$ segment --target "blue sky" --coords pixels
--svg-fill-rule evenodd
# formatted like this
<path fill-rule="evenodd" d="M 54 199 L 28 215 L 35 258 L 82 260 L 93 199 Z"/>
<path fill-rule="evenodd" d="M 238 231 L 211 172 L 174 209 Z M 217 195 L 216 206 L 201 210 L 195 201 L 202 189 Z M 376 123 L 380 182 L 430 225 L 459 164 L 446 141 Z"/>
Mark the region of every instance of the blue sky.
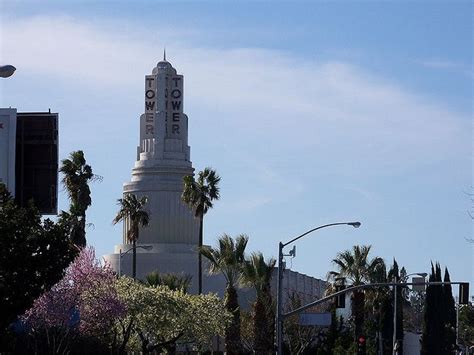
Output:
<path fill-rule="evenodd" d="M 138 137 L 138 117 L 143 111 L 143 80 L 161 58 L 164 45 L 170 62 L 185 76 L 185 111 L 189 117 L 191 156 L 195 169 L 212 166 L 222 175 L 222 198 L 205 218 L 205 242 L 211 244 L 224 232 L 234 235 L 244 232 L 250 236 L 249 250 L 261 250 L 267 256 L 276 256 L 278 240 L 287 240 L 315 226 L 338 221 L 361 220 L 362 226 L 358 231 L 342 227 L 318 232 L 297 243 L 297 257 L 289 262 L 298 271 L 323 278 L 332 267 L 330 262 L 337 252 L 358 244 L 372 244 L 374 255 L 390 261 L 394 257 L 411 272 L 428 271 L 431 259 L 449 267 L 453 279 L 473 281 L 473 247 L 464 240 L 473 235 L 472 222 L 466 212 L 473 207 L 466 193 L 472 191 L 472 4 L 467 1 L 434 2 L 422 1 L 387 2 L 358 1 L 310 2 L 71 2 L 4 2 L 0 5 L 0 62 L 18 67 L 14 76 L 0 82 L 0 105 L 16 107 L 21 111 L 51 110 L 60 114 L 60 156 L 64 159 L 71 150 L 83 149 L 95 172 L 105 178 L 92 186 L 93 200 L 87 219 L 96 226 L 88 231 L 88 239 L 99 255 L 109 253 L 121 239 L 121 227 L 111 225 L 124 182 L 130 179 Z M 67 209 L 67 200 L 61 191 L 60 208 Z"/>

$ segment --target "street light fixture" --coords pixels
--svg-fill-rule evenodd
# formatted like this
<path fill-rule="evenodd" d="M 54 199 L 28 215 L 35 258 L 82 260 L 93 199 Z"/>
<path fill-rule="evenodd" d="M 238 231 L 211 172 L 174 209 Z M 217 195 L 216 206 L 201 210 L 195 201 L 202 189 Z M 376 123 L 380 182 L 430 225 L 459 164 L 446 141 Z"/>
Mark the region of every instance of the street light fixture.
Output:
<path fill-rule="evenodd" d="M 134 249 L 138 249 L 138 248 L 146 250 L 150 250 L 154 247 L 151 245 L 138 245 L 134 247 L 133 246 L 126 251 L 122 253 L 122 249 L 119 249 L 119 263 L 118 272 L 118 276 L 121 277 L 121 260 L 123 256 Z"/>
<path fill-rule="evenodd" d="M 12 76 L 16 69 L 13 65 L 3 65 L 1 66 L 0 67 L 0 77 L 5 78 Z"/>
<path fill-rule="evenodd" d="M 416 275 L 420 276 L 424 278 L 429 274 L 426 273 L 413 273 L 406 275 L 398 281 L 396 277 L 394 277 L 394 287 L 393 285 L 394 293 L 394 306 L 393 323 L 394 325 L 393 330 L 394 328 L 393 335 L 393 345 L 392 352 L 393 350 L 393 355 L 396 355 L 398 351 L 397 334 L 397 284 L 403 281 L 405 282 L 408 278 L 410 276 Z"/>
<path fill-rule="evenodd" d="M 285 243 L 280 242 L 279 245 L 278 270 L 277 285 L 277 314 L 276 318 L 277 336 L 277 354 L 280 355 L 282 354 L 282 345 L 283 341 L 282 336 L 283 326 L 282 303 L 282 290 L 283 268 L 283 248 L 288 245 L 309 234 L 317 230 L 329 227 L 341 225 L 347 225 L 351 226 L 355 228 L 359 228 L 361 224 L 360 222 L 341 222 L 339 223 L 333 223 L 320 226 L 312 229 L 300 235 Z"/>

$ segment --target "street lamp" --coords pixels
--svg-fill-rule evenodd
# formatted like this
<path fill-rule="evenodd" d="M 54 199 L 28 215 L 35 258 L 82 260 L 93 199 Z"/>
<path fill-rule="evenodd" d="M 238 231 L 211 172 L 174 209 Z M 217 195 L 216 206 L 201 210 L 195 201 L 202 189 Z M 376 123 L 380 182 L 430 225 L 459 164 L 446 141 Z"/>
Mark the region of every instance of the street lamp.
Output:
<path fill-rule="evenodd" d="M 154 247 L 151 245 L 139 245 L 134 247 L 133 246 L 126 251 L 124 252 L 123 253 L 121 247 L 119 250 L 119 263 L 118 272 L 118 276 L 121 277 L 121 260 L 123 256 L 134 249 L 141 248 L 139 249 L 150 250 Z"/>
<path fill-rule="evenodd" d="M 5 78 L 12 76 L 16 69 L 13 65 L 3 65 L 1 66 L 0 67 L 0 77 Z"/>
<path fill-rule="evenodd" d="M 393 332 L 393 355 L 396 355 L 398 351 L 397 334 L 396 336 L 397 330 L 397 284 L 403 280 L 405 282 L 408 278 L 409 276 L 416 275 L 420 276 L 424 278 L 429 274 L 426 273 L 413 273 L 406 275 L 398 281 L 395 275 L 394 280 L 394 287 L 393 285 L 394 291 L 394 304 L 393 325 L 394 323 Z"/>
<path fill-rule="evenodd" d="M 314 231 L 328 227 L 342 225 L 348 225 L 356 228 L 360 227 L 361 223 L 359 222 L 342 222 L 338 223 L 333 223 L 320 226 L 312 229 L 300 235 L 285 243 L 280 242 L 279 245 L 278 270 L 277 285 L 277 314 L 276 318 L 277 334 L 277 354 L 280 355 L 282 354 L 282 345 L 283 341 L 282 336 L 283 325 L 282 306 L 282 290 L 283 268 L 283 248 L 288 245 L 294 242 L 310 233 L 314 232 Z"/>

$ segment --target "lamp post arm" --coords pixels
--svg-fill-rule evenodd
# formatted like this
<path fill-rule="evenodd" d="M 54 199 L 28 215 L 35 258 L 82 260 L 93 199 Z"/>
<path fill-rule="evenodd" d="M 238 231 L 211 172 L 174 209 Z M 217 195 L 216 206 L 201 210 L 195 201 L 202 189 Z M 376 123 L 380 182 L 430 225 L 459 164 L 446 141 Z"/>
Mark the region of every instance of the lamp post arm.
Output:
<path fill-rule="evenodd" d="M 283 321 L 284 317 L 283 312 L 282 289 L 283 269 L 283 248 L 288 245 L 309 234 L 317 230 L 322 229 L 328 227 L 340 225 L 350 225 L 354 227 L 354 228 L 358 228 L 361 224 L 360 222 L 340 222 L 336 223 L 332 223 L 319 226 L 308 231 L 294 238 L 286 243 L 279 242 L 278 268 L 277 291 L 277 303 L 276 326 L 277 355 L 282 355 L 283 351 L 282 343 L 283 341 Z"/>
<path fill-rule="evenodd" d="M 399 283 L 392 282 L 382 283 L 373 283 L 355 286 L 349 287 L 325 297 L 305 305 L 286 313 L 282 314 L 281 317 L 284 318 L 300 313 L 305 310 L 325 302 L 333 298 L 345 293 L 361 289 L 377 287 L 401 286 L 420 285 L 434 285 L 457 284 L 461 284 L 466 282 L 445 282 L 442 281 L 438 282 L 421 282 Z"/>
<path fill-rule="evenodd" d="M 284 247 L 309 234 L 317 230 L 328 227 L 332 226 L 341 225 L 350 225 L 351 223 L 344 222 L 341 222 L 337 223 L 333 223 L 320 226 L 312 229 L 302 234 L 287 242 L 281 245 Z M 358 223 L 356 222 L 351 222 L 354 223 Z"/>

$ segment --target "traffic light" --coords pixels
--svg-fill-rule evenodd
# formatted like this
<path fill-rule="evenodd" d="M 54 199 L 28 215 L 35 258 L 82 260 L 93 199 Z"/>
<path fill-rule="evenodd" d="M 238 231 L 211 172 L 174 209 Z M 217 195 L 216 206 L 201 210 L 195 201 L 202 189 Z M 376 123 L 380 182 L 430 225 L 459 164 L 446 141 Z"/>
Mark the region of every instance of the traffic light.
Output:
<path fill-rule="evenodd" d="M 341 293 L 343 294 L 336 296 L 335 302 L 336 308 L 345 308 L 345 293 Z M 335 288 L 336 293 L 345 289 L 345 286 L 343 285 L 336 285 Z"/>
<path fill-rule="evenodd" d="M 357 344 L 357 355 L 365 355 L 366 353 L 366 340 L 365 336 L 359 336 Z"/>
<path fill-rule="evenodd" d="M 460 283 L 459 286 L 459 304 L 469 304 L 469 283 Z"/>

